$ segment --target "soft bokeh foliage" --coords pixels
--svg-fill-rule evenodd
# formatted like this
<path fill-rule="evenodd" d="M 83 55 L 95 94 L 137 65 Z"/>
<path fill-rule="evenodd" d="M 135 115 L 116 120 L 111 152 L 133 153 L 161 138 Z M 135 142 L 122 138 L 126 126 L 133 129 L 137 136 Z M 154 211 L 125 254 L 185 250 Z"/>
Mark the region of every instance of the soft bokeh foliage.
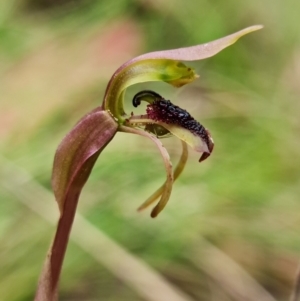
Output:
<path fill-rule="evenodd" d="M 80 217 L 78 225 L 83 217 L 98 233 L 104 233 L 120 244 L 127 253 L 149 265 L 177 288 L 194 300 L 241 300 L 241 294 L 247 295 L 250 300 L 262 300 L 255 294 L 262 294 L 268 300 L 262 288 L 266 289 L 277 300 L 287 300 L 297 268 L 300 248 L 299 225 L 299 127 L 299 28 L 298 23 L 299 1 L 293 0 L 283 2 L 263 1 L 145 1 L 58 1 L 34 0 L 0 1 L 0 86 L 1 90 L 0 225 L 0 300 L 32 300 L 39 272 L 59 214 L 50 187 L 50 178 L 54 152 L 61 139 L 81 116 L 101 103 L 106 83 L 116 68 L 129 59 L 141 53 L 158 49 L 166 49 L 203 43 L 223 36 L 252 24 L 264 23 L 265 30 L 249 36 L 211 59 L 192 64 L 200 75 L 200 80 L 185 88 L 176 89 L 160 83 L 144 84 L 130 88 L 127 95 L 126 110 L 130 112 L 133 108 L 130 101 L 135 93 L 143 89 L 155 90 L 190 112 L 210 130 L 215 140 L 215 150 L 210 159 L 198 166 L 198 154 L 192 154 L 185 171 L 174 187 L 171 200 L 163 214 L 155 222 L 148 217 L 148 212 L 137 214 L 136 209 L 141 202 L 164 182 L 163 166 L 153 144 L 140 137 L 119 134 L 101 156 L 83 192 L 79 206 Z M 134 276 L 147 282 L 148 273 L 142 274 L 132 267 L 125 270 L 119 269 L 129 258 L 121 256 L 115 266 L 109 263 L 109 251 L 116 252 L 116 246 L 103 240 L 104 246 L 83 247 L 83 239 L 101 240 L 78 226 L 74 228 L 63 271 L 61 288 L 63 300 L 152 300 L 134 285 Z M 180 149 L 179 142 L 172 138 L 163 141 L 175 162 L 178 158 Z M 230 274 L 236 263 L 257 281 L 255 285 L 246 277 L 241 288 L 238 280 L 245 274 Z"/>

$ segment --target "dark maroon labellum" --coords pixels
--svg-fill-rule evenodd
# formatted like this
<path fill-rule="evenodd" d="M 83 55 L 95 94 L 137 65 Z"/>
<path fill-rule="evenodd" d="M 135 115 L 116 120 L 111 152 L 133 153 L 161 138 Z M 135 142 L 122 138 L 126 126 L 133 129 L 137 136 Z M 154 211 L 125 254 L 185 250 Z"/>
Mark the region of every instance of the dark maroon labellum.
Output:
<path fill-rule="evenodd" d="M 149 119 L 162 122 L 169 124 L 173 124 L 178 125 L 186 129 L 195 135 L 201 137 L 207 145 L 209 152 L 204 152 L 201 157 L 199 163 L 209 157 L 213 149 L 214 144 L 209 132 L 197 121 L 185 110 L 173 104 L 172 104 L 170 100 L 166 100 L 156 92 L 149 90 L 145 90 L 136 94 L 133 99 L 132 102 L 135 108 L 141 104 L 141 101 L 145 101 L 149 103 L 146 110 Z M 156 127 L 159 125 L 148 125 L 148 131 L 157 135 L 157 137 L 163 137 L 163 135 L 157 134 Z M 166 133 L 169 132 L 165 129 Z"/>
<path fill-rule="evenodd" d="M 206 143 L 211 153 L 212 148 L 213 148 L 211 139 L 209 134 L 205 128 L 197 121 L 185 110 L 173 104 L 168 100 L 163 99 L 158 100 L 154 100 L 153 103 L 147 106 L 147 113 L 149 118 L 158 121 L 164 122 L 168 124 L 175 124 L 180 126 L 188 130 L 194 134 L 201 137 Z"/>

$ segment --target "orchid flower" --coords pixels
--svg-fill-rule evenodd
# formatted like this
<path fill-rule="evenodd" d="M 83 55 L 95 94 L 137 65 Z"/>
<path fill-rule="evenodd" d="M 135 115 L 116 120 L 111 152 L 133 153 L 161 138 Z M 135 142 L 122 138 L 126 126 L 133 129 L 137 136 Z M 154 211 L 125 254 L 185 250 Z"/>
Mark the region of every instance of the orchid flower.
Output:
<path fill-rule="evenodd" d="M 261 24 L 247 28 L 217 40 L 208 43 L 190 47 L 148 53 L 129 60 L 116 70 L 109 82 L 105 92 L 103 103 L 81 119 L 63 140 L 57 150 L 54 161 L 52 179 L 52 186 L 60 212 L 60 217 L 56 234 L 45 263 L 40 279 L 35 300 L 56 300 L 59 277 L 64 256 L 80 193 L 91 172 L 96 160 L 118 131 L 126 133 L 137 134 L 151 139 L 157 147 L 163 159 L 166 172 L 166 182 L 140 206 L 139 211 L 159 200 L 151 213 L 151 217 L 156 217 L 164 208 L 170 197 L 173 183 L 183 170 L 188 154 L 187 145 L 196 151 L 201 153 L 200 162 L 209 157 L 214 147 L 214 143 L 209 131 L 192 117 L 188 112 L 173 104 L 154 91 L 145 90 L 136 94 L 131 102 L 135 108 L 143 101 L 148 103 L 145 114 L 141 115 L 127 114 L 123 106 L 125 92 L 128 87 L 143 82 L 162 81 L 178 88 L 193 81 L 199 77 L 193 69 L 185 65 L 181 61 L 190 61 L 201 60 L 212 56 L 234 43 L 241 37 L 251 32 L 261 29 Z M 182 155 L 173 173 L 172 164 L 168 153 L 162 144 L 160 138 L 173 135 L 182 140 Z"/>

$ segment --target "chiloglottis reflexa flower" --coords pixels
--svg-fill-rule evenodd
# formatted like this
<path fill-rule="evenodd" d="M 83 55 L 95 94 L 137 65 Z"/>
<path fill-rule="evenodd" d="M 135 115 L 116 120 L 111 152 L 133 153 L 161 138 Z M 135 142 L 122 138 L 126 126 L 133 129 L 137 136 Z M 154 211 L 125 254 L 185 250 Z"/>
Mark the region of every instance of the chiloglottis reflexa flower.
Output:
<path fill-rule="evenodd" d="M 200 161 L 206 159 L 211 153 L 214 145 L 210 133 L 186 111 L 180 108 L 153 91 L 141 91 L 133 98 L 133 106 L 138 106 L 142 100 L 148 102 L 145 114 L 137 116 L 125 112 L 123 106 L 125 92 L 128 87 L 135 84 L 152 81 L 162 81 L 177 88 L 194 81 L 198 76 L 193 69 L 185 65 L 181 61 L 191 61 L 204 59 L 212 56 L 234 43 L 244 35 L 262 28 L 259 24 L 211 42 L 195 46 L 170 50 L 153 52 L 136 57 L 119 67 L 110 80 L 106 89 L 102 105 L 96 108 L 84 116 L 64 138 L 57 149 L 54 160 L 52 176 L 52 186 L 60 212 L 60 216 L 54 239 L 43 267 L 34 301 L 52 301 L 57 300 L 59 278 L 71 228 L 73 222 L 80 193 L 89 176 L 96 161 L 102 151 L 109 143 L 118 131 L 128 133 L 137 134 L 151 139 L 157 147 L 162 156 L 166 172 L 166 182 L 140 206 L 139 211 L 159 200 L 151 213 L 151 217 L 156 217 L 165 206 L 170 197 L 173 183 L 183 170 L 188 154 L 187 145 L 201 153 Z M 178 137 L 182 143 L 182 153 L 178 164 L 173 171 L 169 155 L 159 139 L 171 135 Z"/>
<path fill-rule="evenodd" d="M 79 122 L 63 140 L 58 149 L 55 156 L 52 181 L 53 189 L 62 214 L 67 207 L 69 195 L 79 195 L 100 153 L 118 131 L 140 135 L 151 139 L 158 148 L 163 158 L 167 176 L 164 185 L 145 202 L 140 208 L 141 210 L 160 198 L 150 215 L 155 218 L 165 206 L 170 196 L 174 180 L 178 177 L 184 166 L 187 156 L 187 144 L 196 151 L 202 153 L 201 162 L 211 154 L 214 145 L 210 133 L 187 112 L 171 103 L 155 92 L 151 91 L 142 91 L 133 98 L 133 105 L 137 106 L 142 101 L 148 102 L 147 110 L 144 115 L 137 116 L 128 114 L 124 111 L 123 103 L 126 89 L 131 85 L 151 81 L 163 81 L 178 88 L 195 80 L 198 76 L 193 69 L 185 65 L 181 61 L 191 61 L 204 59 L 214 55 L 235 42 L 244 35 L 262 28 L 260 25 L 252 26 L 220 39 L 208 43 L 190 47 L 149 53 L 139 56 L 125 63 L 114 73 L 107 86 L 102 106 L 95 109 L 82 118 Z M 161 143 L 160 138 L 173 134 L 182 141 L 183 151 L 178 165 L 173 172 L 169 156 L 167 152 Z"/>

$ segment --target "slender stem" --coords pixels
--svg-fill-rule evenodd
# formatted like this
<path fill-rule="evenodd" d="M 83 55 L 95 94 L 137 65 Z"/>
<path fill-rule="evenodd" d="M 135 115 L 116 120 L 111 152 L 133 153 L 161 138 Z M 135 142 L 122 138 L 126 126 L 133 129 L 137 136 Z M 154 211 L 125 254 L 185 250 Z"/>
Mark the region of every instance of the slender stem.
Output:
<path fill-rule="evenodd" d="M 58 287 L 59 279 L 64 258 L 66 250 L 68 244 L 69 236 L 73 222 L 75 214 L 79 196 L 79 194 L 75 195 L 70 195 L 68 202 L 66 202 L 67 207 L 64 211 L 59 220 L 56 233 L 51 247 L 48 253 L 39 282 L 39 284 L 34 301 L 54 301 L 58 299 Z M 71 202 L 74 206 L 68 206 Z M 72 202 L 69 201 L 72 199 Z"/>
<path fill-rule="evenodd" d="M 190 297 L 165 279 L 159 272 L 155 270 L 142 260 L 137 258 L 136 254 L 132 254 L 122 246 L 108 236 L 103 231 L 92 224 L 79 213 L 77 213 L 72 233 L 70 239 L 81 249 L 97 263 L 106 268 L 115 277 L 121 281 L 139 295 L 142 300 L 153 301 L 163 301 L 167 300 L 178 301 L 193 301 L 194 299 Z M 43 219 L 52 225 L 56 224 L 57 216 L 57 207 L 53 200 L 53 195 L 30 174 L 12 162 L 4 158 L 0 154 L 0 187 L 12 195 L 17 200 Z M 39 202 L 42 198 L 43 202 Z"/>
<path fill-rule="evenodd" d="M 64 258 L 67 247 L 72 226 L 74 219 L 79 198 L 82 186 L 78 185 L 84 175 L 83 171 L 79 176 L 75 178 L 72 184 L 73 188 L 68 190 L 66 194 L 64 204 L 64 209 L 60 217 L 54 239 L 49 251 L 43 267 L 34 301 L 54 301 L 58 300 L 58 292 L 59 280 Z M 101 151 L 100 149 L 85 162 L 86 167 L 89 164 L 93 166 Z M 88 170 L 83 167 L 82 170 Z"/>
<path fill-rule="evenodd" d="M 300 268 L 299 266 L 297 273 L 295 282 L 294 286 L 290 300 L 291 301 L 299 301 L 300 299 Z"/>

